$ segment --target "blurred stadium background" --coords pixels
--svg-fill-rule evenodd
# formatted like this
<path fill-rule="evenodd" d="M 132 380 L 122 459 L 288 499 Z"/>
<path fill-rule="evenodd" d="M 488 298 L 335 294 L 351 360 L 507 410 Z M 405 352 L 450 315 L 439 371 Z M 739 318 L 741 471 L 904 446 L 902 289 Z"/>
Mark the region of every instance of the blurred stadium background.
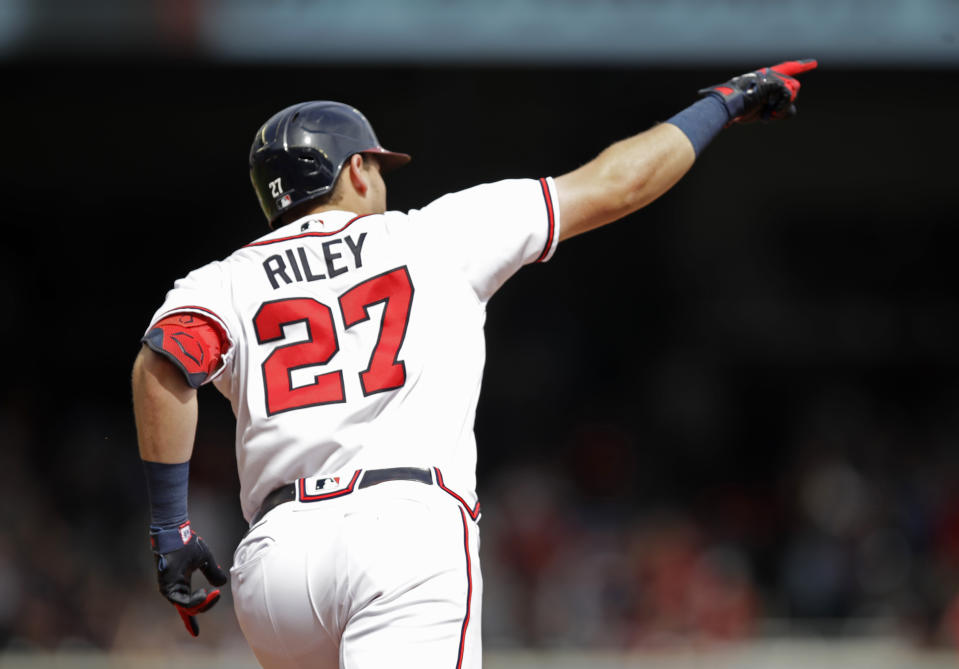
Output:
<path fill-rule="evenodd" d="M 146 535 L 147 513 L 130 406 L 128 376 L 141 331 L 172 280 L 265 232 L 245 167 L 251 134 L 275 110 L 300 99 L 337 98 L 364 109 L 386 146 L 414 154 L 414 162 L 389 181 L 392 208 L 412 208 L 452 190 L 499 178 L 561 174 L 590 158 L 606 145 L 665 119 L 695 99 L 696 89 L 783 59 L 817 57 L 822 69 L 805 76 L 798 120 L 773 126 L 731 128 L 716 140 L 683 183 L 656 204 L 605 230 L 566 243 L 547 266 L 524 269 L 490 304 L 486 384 L 478 415 L 487 667 L 894 667 L 955 666 L 959 625 L 959 298 L 956 104 L 959 100 L 959 6 L 952 0 L 576 0 L 132 1 L 1 0 L 0 4 L 5 242 L 0 246 L 0 305 L 6 381 L 0 393 L 0 667 L 253 666 L 226 597 L 192 641 L 155 589 Z M 206 387 L 194 464 L 190 514 L 225 566 L 245 527 L 238 509 L 230 407 Z"/>

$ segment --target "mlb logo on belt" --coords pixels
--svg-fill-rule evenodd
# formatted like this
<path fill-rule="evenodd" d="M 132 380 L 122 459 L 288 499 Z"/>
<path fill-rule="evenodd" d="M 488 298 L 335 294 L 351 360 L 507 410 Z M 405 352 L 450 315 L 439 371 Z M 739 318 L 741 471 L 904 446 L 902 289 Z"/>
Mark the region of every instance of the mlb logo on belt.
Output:
<path fill-rule="evenodd" d="M 340 476 L 328 477 L 323 478 L 319 477 L 312 479 L 313 483 L 312 487 L 308 484 L 306 488 L 309 491 L 313 492 L 337 490 L 340 482 Z M 309 483 L 311 479 L 307 479 Z"/>
<path fill-rule="evenodd" d="M 338 476 L 325 476 L 321 475 L 299 479 L 297 483 L 297 499 L 301 502 L 311 502 L 334 498 L 351 493 L 360 474 L 360 470 L 357 470 L 350 479 Z"/>

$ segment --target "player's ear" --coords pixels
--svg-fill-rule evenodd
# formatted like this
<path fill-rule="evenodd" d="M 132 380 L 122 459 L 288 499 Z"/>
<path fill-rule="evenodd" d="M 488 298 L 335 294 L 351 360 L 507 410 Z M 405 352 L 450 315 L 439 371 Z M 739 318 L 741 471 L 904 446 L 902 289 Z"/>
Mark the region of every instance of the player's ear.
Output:
<path fill-rule="evenodd" d="M 349 160 L 349 175 L 353 188 L 360 196 L 364 196 L 369 188 L 368 176 L 364 171 L 364 158 L 362 154 L 358 153 L 352 155 Z"/>

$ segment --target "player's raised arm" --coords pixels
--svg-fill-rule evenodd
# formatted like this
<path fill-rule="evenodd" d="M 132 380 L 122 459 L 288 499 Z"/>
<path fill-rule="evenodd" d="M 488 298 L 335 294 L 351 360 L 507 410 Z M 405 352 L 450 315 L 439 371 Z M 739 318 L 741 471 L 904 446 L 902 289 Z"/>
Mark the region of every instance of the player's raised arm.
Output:
<path fill-rule="evenodd" d="M 617 220 L 647 205 L 670 189 L 690 168 L 699 154 L 723 127 L 736 123 L 785 118 L 796 114 L 795 101 L 801 84 L 792 76 L 816 68 L 816 60 L 786 62 L 736 77 L 725 83 L 699 90 L 704 97 L 664 123 L 610 146 L 588 163 L 555 179 L 561 218 L 560 240 L 566 239 Z"/>

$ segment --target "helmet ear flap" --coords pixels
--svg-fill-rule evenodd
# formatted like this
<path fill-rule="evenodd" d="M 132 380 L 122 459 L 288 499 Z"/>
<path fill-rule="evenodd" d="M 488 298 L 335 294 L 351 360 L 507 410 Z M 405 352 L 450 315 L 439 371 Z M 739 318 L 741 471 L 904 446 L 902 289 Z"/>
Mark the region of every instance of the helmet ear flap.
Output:
<path fill-rule="evenodd" d="M 320 161 L 313 153 L 301 152 L 296 156 L 298 170 L 299 174 L 303 177 L 304 181 L 315 181 L 317 188 L 322 188 L 328 185 L 331 187 L 335 183 L 334 170 L 330 170 L 331 164 L 327 161 Z"/>
<path fill-rule="evenodd" d="M 315 177 L 319 175 L 321 171 L 319 166 L 312 157 L 300 156 L 298 159 L 302 165 L 302 170 L 305 177 Z"/>

